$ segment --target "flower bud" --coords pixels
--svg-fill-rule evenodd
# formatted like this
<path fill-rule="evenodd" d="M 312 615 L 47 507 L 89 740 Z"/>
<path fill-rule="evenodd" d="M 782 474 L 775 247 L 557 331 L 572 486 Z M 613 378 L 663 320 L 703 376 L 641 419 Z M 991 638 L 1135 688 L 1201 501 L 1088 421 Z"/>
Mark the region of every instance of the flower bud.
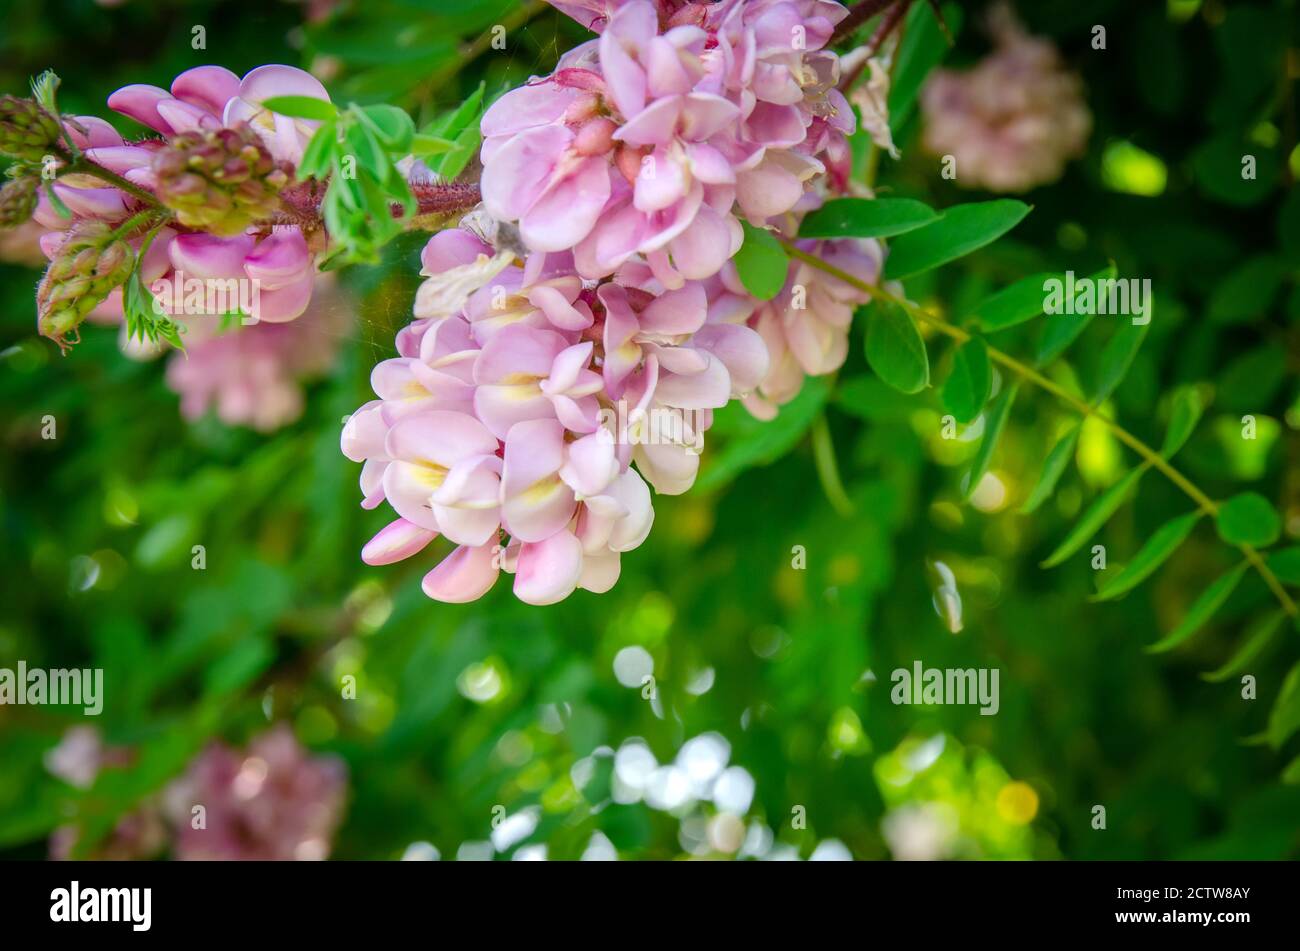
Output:
<path fill-rule="evenodd" d="M 114 236 L 111 226 L 102 221 L 86 220 L 74 226 L 52 260 L 38 287 L 37 295 L 38 329 L 41 334 L 51 338 L 64 350 L 77 340 L 68 338 L 93 309 L 129 278 L 135 262 L 134 252 L 127 242 Z"/>
<path fill-rule="evenodd" d="M 38 163 L 58 145 L 61 130 L 56 120 L 35 101 L 6 95 L 0 97 L 0 152 L 24 160 Z"/>
<path fill-rule="evenodd" d="M 30 219 L 37 205 L 37 180 L 29 175 L 13 179 L 0 188 L 0 229 L 8 229 L 15 228 Z"/>
<path fill-rule="evenodd" d="M 278 193 L 289 179 L 254 133 L 244 122 L 231 128 L 191 131 L 178 134 L 153 159 L 153 168 L 157 181 L 156 193 L 162 203 L 175 211 L 181 224 L 221 236 L 241 234 L 254 221 L 270 217 L 278 207 Z"/>

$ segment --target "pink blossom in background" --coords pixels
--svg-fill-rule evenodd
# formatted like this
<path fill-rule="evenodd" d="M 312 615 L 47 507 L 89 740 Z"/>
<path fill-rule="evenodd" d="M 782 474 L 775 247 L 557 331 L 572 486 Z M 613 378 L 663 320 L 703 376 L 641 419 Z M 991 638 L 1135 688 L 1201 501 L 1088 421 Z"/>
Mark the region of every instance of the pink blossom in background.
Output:
<path fill-rule="evenodd" d="M 315 279 L 323 289 L 316 292 L 307 313 L 291 323 L 259 322 L 242 326 L 237 320 L 228 328 L 220 330 L 218 318 L 200 318 L 186 322 L 185 351 L 169 354 L 166 375 L 167 385 L 181 397 L 181 413 L 193 421 L 212 409 L 224 425 L 247 426 L 262 432 L 273 431 L 298 419 L 304 408 L 303 383 L 328 371 L 352 322 L 349 302 L 336 290 L 330 276 L 323 275 Z"/>
<path fill-rule="evenodd" d="M 1083 99 L 1081 79 L 1064 68 L 1056 48 L 1048 40 L 1027 35 L 1007 6 L 996 8 L 990 22 L 997 48 L 969 71 L 935 70 L 922 91 L 923 145 L 932 155 L 952 155 L 956 161 L 956 182 L 964 187 L 979 187 L 998 192 L 1022 192 L 1059 179 L 1068 160 L 1081 156 L 1091 129 L 1091 115 Z"/>
<path fill-rule="evenodd" d="M 105 746 L 98 728 L 92 727 L 75 727 L 68 730 L 57 745 L 45 754 L 45 767 L 51 774 L 79 790 L 90 790 L 103 768 L 123 768 L 131 765 L 135 756 L 129 748 Z M 95 845 L 88 858 L 104 861 L 117 861 L 154 858 L 163 850 L 167 840 L 167 831 L 155 802 L 148 801 L 123 816 L 109 834 Z M 81 829 L 76 823 L 59 826 L 51 835 L 48 849 L 52 860 L 67 860 L 71 858 L 81 836 Z"/>
<path fill-rule="evenodd" d="M 277 95 L 298 95 L 328 100 L 326 89 L 311 74 L 289 66 L 263 65 L 241 78 L 220 66 L 199 66 L 178 75 L 168 90 L 140 83 L 123 87 L 108 97 L 109 107 L 164 137 L 196 130 L 215 130 L 245 121 L 278 163 L 291 172 L 318 123 L 281 116 L 261 109 L 260 102 Z M 292 321 L 307 309 L 315 274 L 316 235 L 306 235 L 294 225 L 284 225 L 269 231 L 253 231 L 230 238 L 166 227 L 154 239 L 142 272 L 147 287 L 159 280 L 176 280 L 178 275 L 203 280 L 259 280 L 262 286 L 260 319 L 275 322 Z M 64 176 L 52 188 L 73 214 L 73 220 L 62 217 L 42 190 L 34 217 L 48 231 L 40 241 L 47 257 L 54 257 L 67 229 L 81 217 L 123 222 L 140 207 L 138 199 L 92 176 Z M 148 138 L 128 143 L 108 122 L 93 116 L 76 116 L 65 122 L 71 136 L 89 159 L 145 189 L 156 188 L 153 161 L 167 138 Z M 122 290 L 118 290 L 93 311 L 92 319 L 113 324 L 122 318 Z"/>
<path fill-rule="evenodd" d="M 313 756 L 300 745 L 289 726 L 279 725 L 255 738 L 244 752 L 216 742 L 192 761 L 185 775 L 167 790 L 168 811 L 175 829 L 174 857 L 183 860 L 322 860 L 328 857 L 336 830 L 342 818 L 347 789 L 347 769 L 341 758 L 330 755 Z M 203 828 L 197 828 L 193 809 L 202 805 Z"/>

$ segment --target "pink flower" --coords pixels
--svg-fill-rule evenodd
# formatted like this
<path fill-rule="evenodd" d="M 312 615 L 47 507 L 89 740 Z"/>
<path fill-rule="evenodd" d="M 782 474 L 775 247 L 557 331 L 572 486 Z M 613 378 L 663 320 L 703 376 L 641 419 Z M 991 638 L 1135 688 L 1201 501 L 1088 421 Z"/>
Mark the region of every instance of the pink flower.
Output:
<path fill-rule="evenodd" d="M 255 738 L 244 753 L 214 742 L 190 764 L 187 773 L 167 791 L 168 806 L 176 831 L 174 854 L 179 860 L 321 860 L 328 857 L 334 833 L 342 817 L 347 783 L 346 765 L 336 756 L 312 756 L 301 746 L 288 726 L 280 725 Z M 202 806 L 203 823 L 196 822 L 195 809 Z"/>
<path fill-rule="evenodd" d="M 504 95 L 483 118 L 483 203 L 494 219 L 518 223 L 523 242 L 536 251 L 573 251 L 576 272 L 585 279 L 605 278 L 629 261 L 642 257 L 667 290 L 715 275 L 740 247 L 742 234 L 736 209 L 757 226 L 796 207 L 810 179 L 828 168 L 817 156 L 824 153 L 836 170 L 848 168 L 847 133 L 853 131 L 853 111 L 835 88 L 839 60 L 821 49 L 845 9 L 824 0 L 764 0 L 710 5 L 647 0 L 593 1 L 558 5 L 601 33 L 599 40 L 571 52 L 551 76 Z"/>
<path fill-rule="evenodd" d="M 105 746 L 97 727 L 75 727 L 66 732 L 57 746 L 46 753 L 45 766 L 50 773 L 77 789 L 90 789 L 103 769 L 124 768 L 132 763 L 135 754 L 130 748 Z M 98 842 L 87 857 L 98 861 L 119 861 L 156 858 L 167 842 L 167 832 L 155 801 L 147 800 L 132 811 L 121 817 L 108 835 Z M 76 822 L 56 827 L 49 840 L 50 859 L 71 860 L 83 830 Z"/>
<path fill-rule="evenodd" d="M 955 157 L 956 182 L 964 187 L 980 187 L 999 192 L 1021 192 L 1059 179 L 1068 160 L 1082 155 L 1091 127 L 1091 116 L 1083 99 L 1080 78 L 1066 71 L 1054 46 L 1047 40 L 1027 35 L 1006 6 L 996 9 L 992 23 L 997 45 L 995 51 L 965 73 L 935 70 L 922 91 L 921 104 L 924 121 L 923 144 L 929 153 Z"/>
<path fill-rule="evenodd" d="M 267 65 L 253 70 L 242 78 L 219 66 L 198 66 L 177 76 L 169 90 L 142 84 L 124 86 L 108 97 L 109 107 L 165 136 L 196 130 L 211 130 L 246 121 L 276 160 L 290 167 L 297 163 L 317 124 L 269 113 L 260 103 L 275 95 L 298 95 L 329 100 L 326 91 L 312 75 L 289 66 Z M 206 282 L 244 281 L 258 284 L 260 321 L 290 322 L 306 311 L 315 279 L 315 250 L 299 228 L 289 225 L 268 227 L 227 238 L 176 227 L 163 228 L 154 239 L 141 273 L 148 287 L 194 279 Z M 139 199 L 90 175 L 69 175 L 51 187 L 74 216 L 71 220 L 60 215 L 42 190 L 33 219 L 49 230 L 41 246 L 49 257 L 57 251 L 62 233 L 83 217 L 121 223 L 141 208 Z M 65 120 L 70 135 L 88 159 L 148 190 L 156 186 L 152 167 L 155 153 L 167 143 L 161 139 L 147 139 L 128 145 L 109 123 L 95 117 L 81 116 Z M 121 322 L 122 294 L 118 289 L 91 314 L 102 322 Z M 193 317 L 194 310 L 161 303 L 163 313 Z"/>
<path fill-rule="evenodd" d="M 801 390 L 804 377 L 830 374 L 842 365 L 847 354 L 849 329 L 855 310 L 871 300 L 866 293 L 800 261 L 794 261 L 785 287 L 773 300 L 760 305 L 750 323 L 761 336 L 771 360 L 768 374 L 744 403 L 756 417 L 768 419 L 776 415 L 776 408 L 794 398 Z M 841 239 L 837 240 L 798 242 L 802 250 L 870 284 L 877 284 L 882 273 L 883 253 L 879 244 L 873 240 Z"/>
<path fill-rule="evenodd" d="M 398 356 L 377 366 L 371 380 L 377 397 L 348 419 L 341 440 L 345 456 L 364 463 L 361 476 L 363 505 L 369 509 L 387 501 L 398 516 L 366 545 L 362 557 L 369 564 L 386 564 L 419 554 L 440 534 L 458 547 L 425 577 L 424 590 L 432 598 L 453 602 L 473 600 L 491 588 L 500 570 L 515 574 L 514 593 L 530 604 L 549 604 L 568 596 L 579 586 L 605 589 L 617 577 L 618 553 L 640 543 L 652 517 L 648 488 L 629 467 L 631 446 L 618 446 L 601 413 L 609 399 L 601 366 L 605 359 L 593 308 L 582 298 L 582 281 L 562 267 L 565 257 L 534 252 L 523 267 L 509 266 L 467 296 L 461 314 L 419 319 L 398 333 Z M 423 257 L 425 275 L 443 289 L 474 284 L 465 270 L 492 259 L 485 247 L 467 235 L 443 234 L 430 240 Z M 706 319 L 704 289 L 695 288 L 693 327 Z M 651 328 L 663 334 L 673 329 L 667 322 Z M 713 358 L 700 354 L 694 358 L 701 367 Z M 674 303 L 667 298 L 661 308 L 666 315 Z"/>
<path fill-rule="evenodd" d="M 262 103 L 272 97 L 294 95 L 329 101 L 328 93 L 317 79 L 303 70 L 284 65 L 265 65 L 252 70 L 241 79 L 227 69 L 217 66 L 199 66 L 180 74 L 172 83 L 170 92 L 154 86 L 141 84 L 125 86 L 109 96 L 108 107 L 164 135 L 199 129 L 214 129 L 244 121 L 254 129 L 277 161 L 297 164 L 318 123 L 274 114 L 263 108 Z"/>

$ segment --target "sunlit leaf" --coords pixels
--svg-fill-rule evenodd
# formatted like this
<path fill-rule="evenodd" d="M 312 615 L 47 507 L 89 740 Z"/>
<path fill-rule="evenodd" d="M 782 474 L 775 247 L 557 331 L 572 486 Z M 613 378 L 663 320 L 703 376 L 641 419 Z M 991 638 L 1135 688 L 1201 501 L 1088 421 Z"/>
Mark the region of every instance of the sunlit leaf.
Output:
<path fill-rule="evenodd" d="M 262 106 L 272 112 L 293 118 L 321 121 L 329 120 L 337 116 L 338 110 L 334 104 L 328 101 L 309 96 L 293 95 L 271 97 L 262 101 Z"/>

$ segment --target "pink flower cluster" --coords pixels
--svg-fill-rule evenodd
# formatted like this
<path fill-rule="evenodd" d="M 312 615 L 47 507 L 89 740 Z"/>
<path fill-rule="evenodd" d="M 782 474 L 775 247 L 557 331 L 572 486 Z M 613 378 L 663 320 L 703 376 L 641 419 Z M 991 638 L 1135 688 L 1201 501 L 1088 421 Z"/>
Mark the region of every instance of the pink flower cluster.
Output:
<path fill-rule="evenodd" d="M 45 766 L 50 773 L 76 789 L 87 790 L 92 786 L 103 769 L 124 768 L 131 765 L 135 757 L 130 748 L 106 746 L 98 729 L 86 726 L 69 729 L 55 747 L 46 753 Z M 111 832 L 96 845 L 88 857 L 97 860 L 117 861 L 155 858 L 167 843 L 167 829 L 155 802 L 147 800 L 138 807 L 120 818 Z M 72 857 L 81 836 L 81 830 L 77 824 L 65 824 L 55 829 L 50 838 L 49 851 L 52 860 L 67 860 Z"/>
<path fill-rule="evenodd" d="M 215 130 L 243 121 L 251 127 L 277 163 L 289 170 L 299 161 L 317 123 L 274 114 L 260 107 L 263 101 L 274 96 L 295 95 L 329 100 L 326 89 L 310 74 L 290 66 L 268 65 L 256 68 L 241 78 L 220 66 L 196 66 L 176 77 L 169 91 L 152 85 L 130 85 L 113 92 L 107 105 L 165 137 L 185 132 Z M 257 281 L 260 285 L 259 319 L 271 322 L 289 322 L 302 314 L 309 303 L 315 274 L 314 251 L 301 229 L 288 224 L 271 230 L 224 237 L 167 227 L 157 233 L 140 268 L 144 284 L 152 289 L 158 280 Z M 124 221 L 141 208 L 137 198 L 92 176 L 67 175 L 52 186 L 56 194 L 73 214 L 73 220 L 63 217 L 43 192 L 33 218 L 50 231 L 41 238 L 42 249 L 52 258 L 77 219 L 91 218 L 115 223 Z M 151 138 L 128 144 L 106 120 L 81 115 L 65 122 L 70 136 L 89 160 L 149 191 L 156 187 L 152 159 L 167 141 Z M 122 292 L 119 288 L 93 314 L 108 323 L 122 318 Z M 172 300 L 161 294 L 158 301 L 163 312 L 177 313 Z"/>
<path fill-rule="evenodd" d="M 440 534 L 459 546 L 424 578 L 424 592 L 438 600 L 463 603 L 485 594 L 502 570 L 515 574 L 514 592 L 524 602 L 549 605 L 579 588 L 604 592 L 618 579 L 621 553 L 641 545 L 654 519 L 647 479 L 661 492 L 681 493 L 693 482 L 699 459 L 692 443 L 712 423 L 712 410 L 757 384 L 766 371 L 766 354 L 756 333 L 732 320 L 724 286 L 692 282 L 668 290 L 645 265 L 627 267 L 618 281 L 590 288 L 573 271 L 571 254 L 535 252 L 519 267 L 510 252 L 499 253 L 467 230 L 452 230 L 432 237 L 421 256 L 428 279 L 416 298 L 416 320 L 397 335 L 398 357 L 379 364 L 371 375 L 376 398 L 349 417 L 341 443 L 347 457 L 365 463 L 360 481 L 367 509 L 387 501 L 399 517 L 365 546 L 362 559 L 377 566 L 413 556 Z M 647 420 L 664 417 L 677 423 L 655 440 L 638 438 Z"/>
<path fill-rule="evenodd" d="M 315 860 L 327 858 L 335 831 L 341 821 L 347 785 L 346 765 L 336 756 L 313 756 L 299 744 L 291 729 L 282 724 L 256 737 L 245 753 L 216 742 L 197 756 L 181 778 L 122 818 L 105 840 L 97 844 L 90 857 L 99 860 L 154 859 L 170 844 L 173 857 L 182 860 Z M 46 756 L 46 769 L 75 788 L 88 791 L 104 768 L 125 768 L 136 759 L 131 748 L 105 746 L 97 728 L 72 728 Z M 70 859 L 82 831 L 75 823 L 57 828 L 50 838 L 51 859 Z"/>
<path fill-rule="evenodd" d="M 363 560 L 379 566 L 417 555 L 441 533 L 458 547 L 423 578 L 424 593 L 443 602 L 465 602 L 485 595 L 503 571 L 514 574 L 514 594 L 529 604 L 553 604 L 579 588 L 602 593 L 618 580 L 621 554 L 641 545 L 654 521 L 650 490 L 681 494 L 694 483 L 713 412 L 736 398 L 765 419 L 799 392 L 804 374 L 830 373 L 844 361 L 849 321 L 862 295 L 812 269 L 793 267 L 782 295 L 766 303 L 747 293 L 731 260 L 744 238 L 740 218 L 789 233 L 845 171 L 854 113 L 835 87 L 839 60 L 821 49 L 846 11 L 825 0 L 728 0 L 715 4 L 638 0 L 557 4 L 602 35 L 565 55 L 553 75 L 504 95 L 483 117 L 483 205 L 460 230 L 441 233 L 427 244 L 413 322 L 397 336 L 398 357 L 376 366 L 371 382 L 376 396 L 345 423 L 341 449 L 362 468 L 363 507 L 389 504 L 398 517 L 364 547 Z M 868 281 L 879 280 L 883 252 L 876 242 L 809 242 L 807 248 Z"/>
<path fill-rule="evenodd" d="M 342 818 L 347 786 L 346 764 L 336 756 L 313 756 L 299 744 L 290 727 L 281 725 L 255 738 L 244 753 L 219 743 L 211 745 L 191 763 L 187 773 L 167 790 L 167 807 L 176 830 L 172 852 L 178 860 L 322 860 L 328 857 L 335 832 Z M 195 806 L 202 806 L 202 822 L 195 813 Z"/>
<path fill-rule="evenodd" d="M 500 221 L 517 222 L 524 243 L 534 251 L 573 251 L 576 272 L 586 280 L 607 277 L 636 256 L 642 258 L 668 290 L 716 275 L 739 248 L 744 236 L 737 213 L 757 227 L 796 208 L 814 177 L 828 171 L 843 177 L 850 161 L 846 137 L 855 127 L 853 110 L 835 87 L 839 77 L 838 57 L 821 49 L 847 11 L 830 0 L 727 0 L 714 4 L 613 0 L 557 4 L 602 35 L 564 55 L 553 74 L 505 94 L 488 111 L 482 120 L 483 199 L 487 211 Z"/>
<path fill-rule="evenodd" d="M 969 71 L 935 70 L 922 92 L 921 103 L 924 121 L 923 144 L 931 154 L 955 156 L 957 184 L 1000 192 L 1022 192 L 1059 179 L 1068 160 L 1082 155 L 1091 127 L 1091 115 L 1082 96 L 1080 77 L 1065 70 L 1058 52 L 1050 41 L 1027 34 L 1006 5 L 994 8 L 991 25 L 997 49 Z"/>

